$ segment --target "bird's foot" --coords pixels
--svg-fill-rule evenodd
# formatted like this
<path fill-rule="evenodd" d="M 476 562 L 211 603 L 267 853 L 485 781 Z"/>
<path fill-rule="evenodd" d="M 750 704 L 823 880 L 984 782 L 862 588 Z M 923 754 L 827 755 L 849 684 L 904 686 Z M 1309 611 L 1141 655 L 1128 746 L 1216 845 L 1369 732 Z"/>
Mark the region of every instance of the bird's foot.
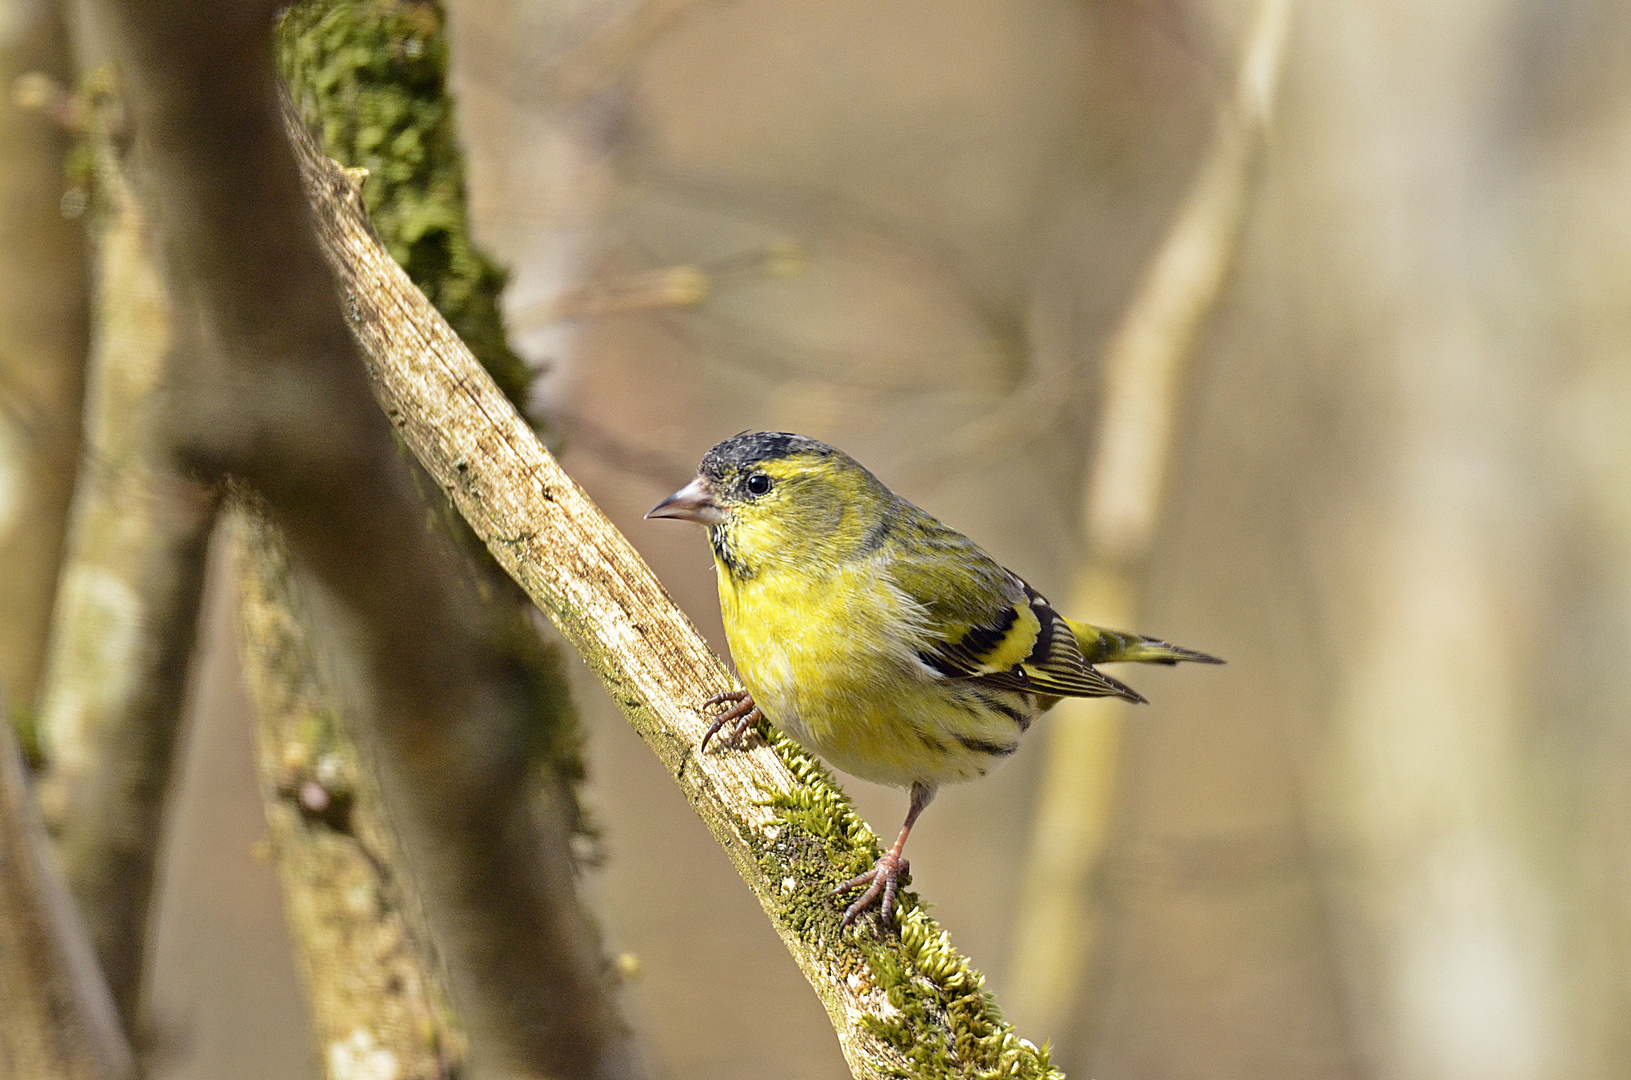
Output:
<path fill-rule="evenodd" d="M 734 690 L 716 695 L 703 703 L 703 708 L 707 709 L 722 704 L 730 703 L 730 707 L 711 722 L 701 741 L 700 752 L 705 752 L 712 737 L 728 725 L 732 728 L 721 740 L 733 747 L 740 747 L 743 737 L 764 716 L 746 690 Z"/>
<path fill-rule="evenodd" d="M 842 921 L 843 926 L 849 926 L 869 907 L 881 898 L 880 913 L 883 925 L 890 925 L 899 884 L 903 878 L 910 882 L 909 861 L 890 852 L 880 857 L 873 868 L 835 888 L 830 895 L 836 895 L 864 885 L 867 889 L 845 911 Z"/>

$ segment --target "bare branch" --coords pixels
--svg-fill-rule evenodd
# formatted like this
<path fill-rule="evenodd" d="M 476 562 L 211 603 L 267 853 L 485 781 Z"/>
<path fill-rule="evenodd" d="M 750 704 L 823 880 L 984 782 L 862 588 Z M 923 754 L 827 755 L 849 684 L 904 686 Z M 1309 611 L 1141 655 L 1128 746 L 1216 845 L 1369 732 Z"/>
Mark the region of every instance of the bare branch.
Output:
<path fill-rule="evenodd" d="M 1183 369 L 1202 324 L 1216 305 L 1231 266 L 1272 114 L 1273 96 L 1292 0 L 1261 0 L 1232 98 L 1224 103 L 1211 147 L 1162 246 L 1128 308 L 1106 353 L 1103 415 L 1097 458 L 1089 470 L 1082 526 L 1094 559 L 1114 565 L 1141 562 L 1153 536 L 1172 448 Z"/>
<path fill-rule="evenodd" d="M 97 201 L 92 232 L 95 273 L 95 328 L 87 375 L 84 441 L 41 695 L 39 731 L 47 766 L 40 793 L 67 875 L 115 999 L 128 1024 L 136 1022 L 147 922 L 164 807 L 201 597 L 207 540 L 214 517 L 215 497 L 175 475 L 168 450 L 163 388 L 174 378 L 177 360 L 171 309 L 144 221 L 106 128 L 106 107 L 87 108 L 87 139 L 95 156 Z"/>
<path fill-rule="evenodd" d="M 1265 143 L 1292 0 L 1260 0 L 1232 98 L 1222 105 L 1212 144 L 1164 241 L 1121 321 L 1104 359 L 1105 385 L 1097 456 L 1089 466 L 1083 498 L 1085 557 L 1074 584 L 1070 608 L 1103 625 L 1122 627 L 1136 624 L 1136 584 L 1154 536 L 1173 446 L 1185 365 L 1201 327 L 1217 303 L 1231 267 Z M 1013 965 L 1016 1009 L 1048 1030 L 1063 1029 L 1092 945 L 1091 882 L 1108 840 L 1123 709 L 1112 703 L 1075 700 L 1058 706 L 1064 722 L 1054 724 L 1022 889 Z"/>
<path fill-rule="evenodd" d="M 0 35 L 0 211 L 6 224 L 0 232 L 0 568 L 0 675 L 20 712 L 35 705 L 78 452 L 78 415 L 89 321 L 82 229 L 64 214 L 78 205 L 64 190 L 64 163 L 71 139 L 45 98 L 68 75 L 69 63 L 59 4 L 7 2 L 2 7 L 5 30 Z"/>
<path fill-rule="evenodd" d="M 52 859 L 15 735 L 9 724 L 0 723 L 0 1003 L 0 1075 L 38 1080 L 123 1080 L 133 1074 L 133 1058 L 121 1029 L 114 1003 L 102 978 L 71 898 Z"/>
<path fill-rule="evenodd" d="M 372 698 L 372 728 L 359 736 L 382 776 L 380 784 L 471 1041 L 470 1072 L 475 1075 L 641 1076 L 631 1039 L 614 1006 L 612 981 L 591 919 L 578 902 L 570 840 L 576 822 L 569 776 L 537 765 L 551 726 L 565 721 L 557 690 L 539 687 L 538 645 L 515 641 L 511 626 L 522 614 L 472 574 L 436 527 L 372 398 L 329 273 L 312 234 L 309 214 L 278 114 L 269 6 L 187 3 L 156 12 L 141 3 L 103 0 L 94 12 L 119 53 L 145 206 L 163 245 L 178 329 L 197 338 L 183 353 L 193 365 L 173 382 L 170 443 L 203 477 L 240 479 L 262 496 L 297 560 L 315 572 L 348 615 Z"/>

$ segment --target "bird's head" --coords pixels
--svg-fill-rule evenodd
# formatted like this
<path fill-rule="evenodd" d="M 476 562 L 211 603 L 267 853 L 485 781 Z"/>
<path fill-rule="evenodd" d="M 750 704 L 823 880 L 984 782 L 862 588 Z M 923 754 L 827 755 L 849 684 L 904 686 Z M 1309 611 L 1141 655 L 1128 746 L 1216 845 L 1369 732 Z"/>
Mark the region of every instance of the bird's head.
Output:
<path fill-rule="evenodd" d="M 869 539 L 889 518 L 897 500 L 879 480 L 845 453 L 815 439 L 787 433 L 747 432 L 719 443 L 704 456 L 697 478 L 651 509 L 646 518 L 668 517 L 707 525 L 711 542 L 722 566 L 738 577 L 751 576 L 774 563 L 795 563 L 807 570 L 818 569 L 823 562 L 839 562 L 867 544 Z"/>

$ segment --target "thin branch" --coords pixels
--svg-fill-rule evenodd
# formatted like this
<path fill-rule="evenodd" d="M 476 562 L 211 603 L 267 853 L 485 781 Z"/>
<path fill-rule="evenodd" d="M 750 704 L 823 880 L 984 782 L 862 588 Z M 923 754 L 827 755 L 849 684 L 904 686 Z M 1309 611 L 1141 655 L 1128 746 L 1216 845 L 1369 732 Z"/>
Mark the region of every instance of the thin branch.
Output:
<path fill-rule="evenodd" d="M 1097 455 L 1087 472 L 1081 524 L 1087 550 L 1073 589 L 1071 608 L 1096 622 L 1117 627 L 1136 624 L 1136 584 L 1154 537 L 1171 456 L 1186 363 L 1205 320 L 1216 306 L 1232 265 L 1271 123 L 1274 93 L 1291 10 L 1291 0 L 1260 0 L 1232 98 L 1221 107 L 1214 140 L 1158 253 L 1126 312 L 1104 358 L 1104 397 Z M 1064 1030 L 1096 933 L 1090 886 L 1107 844 L 1123 711 L 1111 702 L 1066 701 L 1060 714 L 1079 713 L 1053 727 L 1022 888 L 1013 964 L 1016 1010 L 1047 1030 Z"/>
<path fill-rule="evenodd" d="M 857 1078 L 901 1075 L 1048 1075 L 1047 1059 L 1000 1021 L 975 974 L 910 896 L 897 935 L 870 924 L 844 934 L 828 890 L 875 859 L 877 842 L 820 766 L 779 737 L 744 750 L 696 754 L 707 721 L 700 703 L 732 685 L 728 674 L 623 536 L 565 473 L 441 319 L 374 240 L 355 187 L 285 110 L 321 242 L 340 283 L 351 326 L 367 358 L 376 393 L 405 440 L 502 565 L 547 612 L 587 661 L 727 852 L 829 1012 L 845 1056 Z"/>
<path fill-rule="evenodd" d="M 450 997 L 415 898 L 411 897 L 377 791 L 347 730 L 361 726 L 333 689 L 324 685 L 296 578 L 276 527 L 245 505 L 235 506 L 226 516 L 231 559 L 239 580 L 243 660 L 246 680 L 257 709 L 257 757 L 274 859 L 283 885 L 285 907 L 311 1007 L 315 1035 L 331 1077 L 352 1075 L 343 1063 L 358 1056 L 391 1061 L 397 1075 L 437 1080 L 459 1075 L 465 1055 L 464 1037 L 449 1009 Z"/>
<path fill-rule="evenodd" d="M 112 993 L 127 1023 L 136 1024 L 149 910 L 164 808 L 203 585 L 206 546 L 217 503 L 213 495 L 183 481 L 172 469 L 165 434 L 165 388 L 179 363 L 171 307 L 144 220 L 107 127 L 108 103 L 101 101 L 88 110 L 86 139 L 94 155 L 98 201 L 92 231 L 95 325 L 87 372 L 83 444 L 41 692 L 39 732 L 47 767 L 40 792 L 72 892 L 78 901 Z"/>
<path fill-rule="evenodd" d="M 1232 265 L 1272 116 L 1273 98 L 1292 0 L 1261 0 L 1232 98 L 1224 104 L 1213 142 L 1162 247 L 1125 314 L 1104 359 L 1105 391 L 1097 459 L 1089 470 L 1083 514 L 1084 533 L 1094 558 L 1105 563 L 1134 564 L 1146 555 L 1155 529 L 1172 448 L 1184 367 L 1201 327 L 1216 305 Z"/>
<path fill-rule="evenodd" d="M 590 455 L 621 474 L 647 482 L 657 490 L 671 491 L 689 481 L 694 474 L 694 464 L 681 461 L 677 455 L 630 443 L 613 431 L 573 411 L 563 409 L 550 411 L 547 416 L 551 432 L 557 432 L 569 450 Z"/>
<path fill-rule="evenodd" d="M 474 48 L 479 84 L 493 88 L 520 105 L 568 111 L 618 85 L 659 40 L 679 26 L 704 0 L 639 0 L 627 10 L 611 18 L 561 54 L 542 61 L 514 57 L 515 43 L 484 33 L 465 32 Z"/>
<path fill-rule="evenodd" d="M 99 971 L 73 901 L 53 861 L 14 731 L 8 723 L 0 723 L 0 1004 L 0 1075 L 35 1080 L 122 1080 L 133 1075 L 133 1057 L 121 1029 L 115 1005 Z"/>

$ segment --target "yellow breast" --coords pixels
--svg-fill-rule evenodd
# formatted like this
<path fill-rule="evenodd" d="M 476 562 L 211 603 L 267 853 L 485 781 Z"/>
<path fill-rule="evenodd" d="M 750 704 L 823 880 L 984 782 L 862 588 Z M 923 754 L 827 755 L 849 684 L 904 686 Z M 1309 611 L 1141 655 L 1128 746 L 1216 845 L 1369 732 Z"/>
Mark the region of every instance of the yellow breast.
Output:
<path fill-rule="evenodd" d="M 917 657 L 922 611 L 867 563 L 854 563 L 821 578 L 787 571 L 762 573 L 741 581 L 719 567 L 719 584 L 724 627 L 738 674 L 768 719 L 841 770 L 869 780 L 898 786 L 972 779 L 994 766 L 992 755 L 970 750 L 964 739 L 989 745 L 1018 739 L 1012 719 L 982 709 L 934 675 Z"/>

